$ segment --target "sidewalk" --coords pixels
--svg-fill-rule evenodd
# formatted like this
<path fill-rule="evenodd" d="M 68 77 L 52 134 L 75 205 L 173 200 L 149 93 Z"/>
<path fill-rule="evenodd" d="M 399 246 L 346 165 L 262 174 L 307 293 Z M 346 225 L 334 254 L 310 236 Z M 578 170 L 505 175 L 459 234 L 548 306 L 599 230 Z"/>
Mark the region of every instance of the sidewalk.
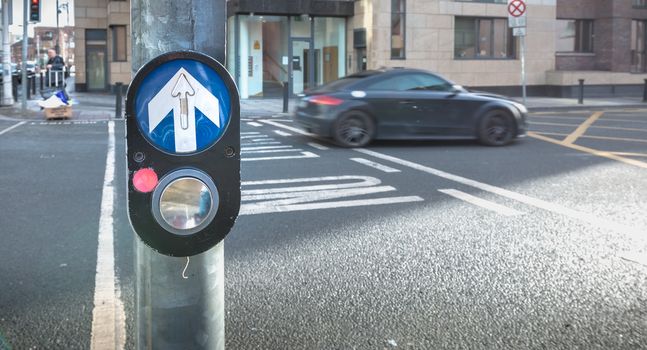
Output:
<path fill-rule="evenodd" d="M 619 108 L 647 108 L 647 103 L 643 103 L 641 98 L 585 98 L 584 104 L 579 105 L 577 99 L 538 97 L 530 97 L 526 99 L 529 111 L 566 110 L 581 110 Z M 73 120 L 90 121 L 114 119 L 115 113 L 116 95 L 108 93 L 98 93 L 76 92 L 68 90 L 73 108 Z M 241 101 L 241 117 L 270 117 L 276 115 L 288 115 L 282 112 L 283 103 L 282 99 L 247 99 Z M 27 113 L 23 116 L 21 112 L 21 105 L 20 100 L 11 107 L 0 107 L 0 119 L 27 120 L 44 120 L 44 113 L 36 103 L 40 100 L 32 99 L 27 102 Z M 289 110 L 292 111 L 298 100 L 292 98 L 289 102 Z M 125 112 L 125 101 L 122 105 L 122 112 Z M 516 101 L 521 101 L 521 97 L 515 97 Z"/>

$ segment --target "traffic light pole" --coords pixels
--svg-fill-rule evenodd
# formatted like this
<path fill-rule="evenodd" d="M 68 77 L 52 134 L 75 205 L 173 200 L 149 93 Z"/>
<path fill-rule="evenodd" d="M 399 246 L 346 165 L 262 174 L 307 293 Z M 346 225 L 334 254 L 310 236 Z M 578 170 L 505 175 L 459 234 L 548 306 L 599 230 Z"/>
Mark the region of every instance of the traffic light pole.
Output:
<path fill-rule="evenodd" d="M 28 47 L 28 4 L 29 0 L 23 0 L 23 29 L 22 52 L 22 79 L 22 86 L 21 107 L 22 115 L 26 115 L 27 105 L 27 91 L 28 87 L 27 76 L 27 64 L 26 66 Z"/>
<path fill-rule="evenodd" d="M 135 248 L 136 299 L 135 303 L 136 325 L 136 349 L 224 349 L 224 250 L 222 242 L 204 253 L 186 258 L 171 257 L 155 252 L 136 237 Z M 213 57 L 221 63 L 225 63 L 225 46 L 226 0 L 131 0 L 132 75 L 148 61 L 168 51 L 189 49 L 201 52 Z"/>
<path fill-rule="evenodd" d="M 12 81 L 11 60 L 11 56 L 9 28 L 9 16 L 11 15 L 9 12 L 9 4 L 10 0 L 4 0 L 2 1 L 3 41 L 3 81 L 2 105 L 9 106 L 13 105 L 14 101 L 12 91 Z"/>

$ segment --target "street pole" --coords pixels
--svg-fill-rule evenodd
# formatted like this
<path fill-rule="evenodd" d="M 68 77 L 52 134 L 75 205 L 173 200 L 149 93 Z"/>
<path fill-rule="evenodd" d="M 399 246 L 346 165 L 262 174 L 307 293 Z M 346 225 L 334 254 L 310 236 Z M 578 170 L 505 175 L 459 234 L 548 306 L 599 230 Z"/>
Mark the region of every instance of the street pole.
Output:
<path fill-rule="evenodd" d="M 28 38 L 28 4 L 29 0 L 23 0 L 23 32 L 22 55 L 22 85 L 21 109 L 23 117 L 26 113 L 27 105 L 27 91 L 28 87 L 27 80 L 27 66 Z"/>
<path fill-rule="evenodd" d="M 524 35 L 520 37 L 521 47 L 521 72 L 522 88 L 523 104 L 527 106 L 526 81 L 526 70 L 525 63 L 526 41 L 526 37 L 524 32 Z"/>
<path fill-rule="evenodd" d="M 60 55 L 59 48 L 60 50 L 59 43 L 60 39 L 59 22 L 59 0 L 56 0 L 56 36 L 55 49 L 56 53 Z"/>
<path fill-rule="evenodd" d="M 2 4 L 3 28 L 3 70 L 2 105 L 13 105 L 14 101 L 12 91 L 12 83 L 11 60 L 11 51 L 9 31 L 9 1 L 13 0 L 3 0 Z"/>
<path fill-rule="evenodd" d="M 220 243 L 204 253 L 186 258 L 169 257 L 155 252 L 135 237 L 135 263 L 136 285 L 135 311 L 136 317 L 136 349 L 224 349 L 224 243 Z M 225 46 L 226 0 L 131 0 L 132 75 L 148 61 L 159 55 L 169 51 L 190 49 L 210 55 L 223 64 L 225 63 Z M 182 275 L 187 262 L 186 279 Z M 158 18 L 166 18 L 162 24 Z"/>

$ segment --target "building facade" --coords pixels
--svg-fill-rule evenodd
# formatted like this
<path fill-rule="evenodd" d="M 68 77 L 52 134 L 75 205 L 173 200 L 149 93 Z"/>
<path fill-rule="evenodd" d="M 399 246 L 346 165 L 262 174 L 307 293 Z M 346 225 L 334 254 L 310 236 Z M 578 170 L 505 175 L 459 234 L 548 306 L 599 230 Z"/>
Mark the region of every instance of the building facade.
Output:
<path fill-rule="evenodd" d="M 75 5 L 75 60 L 76 70 L 75 83 L 77 91 L 104 91 L 112 89 L 118 81 L 128 85 L 131 79 L 131 58 L 130 21 L 130 1 L 102 0 L 76 0 Z"/>
<path fill-rule="evenodd" d="M 436 72 L 459 84 L 475 88 L 515 95 L 520 94 L 521 43 L 508 26 L 508 0 L 278 0 L 274 1 L 230 0 L 227 4 L 227 67 L 234 77 L 243 98 L 280 97 L 285 85 L 295 94 L 362 70 L 389 67 L 421 68 Z M 584 79 L 590 92 L 603 95 L 640 93 L 646 76 L 647 0 L 527 0 L 527 28 L 525 61 L 528 90 L 530 95 L 573 96 L 579 79 Z M 129 1 L 77 0 L 77 76 L 83 72 L 77 83 L 90 90 L 102 86 L 106 88 L 118 81 L 130 82 Z M 103 70 L 106 84 L 101 86 L 100 79 L 87 77 Z"/>

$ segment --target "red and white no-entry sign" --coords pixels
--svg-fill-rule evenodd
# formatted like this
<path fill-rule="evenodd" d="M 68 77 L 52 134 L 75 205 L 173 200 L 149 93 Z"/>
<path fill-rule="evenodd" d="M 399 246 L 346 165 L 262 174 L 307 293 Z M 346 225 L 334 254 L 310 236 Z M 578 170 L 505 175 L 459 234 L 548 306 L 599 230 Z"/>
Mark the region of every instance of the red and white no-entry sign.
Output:
<path fill-rule="evenodd" d="M 517 28 L 526 26 L 527 7 L 525 0 L 508 0 L 508 9 L 507 7 L 508 15 L 508 22 L 510 28 Z"/>
<path fill-rule="evenodd" d="M 525 14 L 526 10 L 526 5 L 524 1 L 522 0 L 512 0 L 508 5 L 508 11 L 511 16 L 515 17 L 519 17 Z"/>

